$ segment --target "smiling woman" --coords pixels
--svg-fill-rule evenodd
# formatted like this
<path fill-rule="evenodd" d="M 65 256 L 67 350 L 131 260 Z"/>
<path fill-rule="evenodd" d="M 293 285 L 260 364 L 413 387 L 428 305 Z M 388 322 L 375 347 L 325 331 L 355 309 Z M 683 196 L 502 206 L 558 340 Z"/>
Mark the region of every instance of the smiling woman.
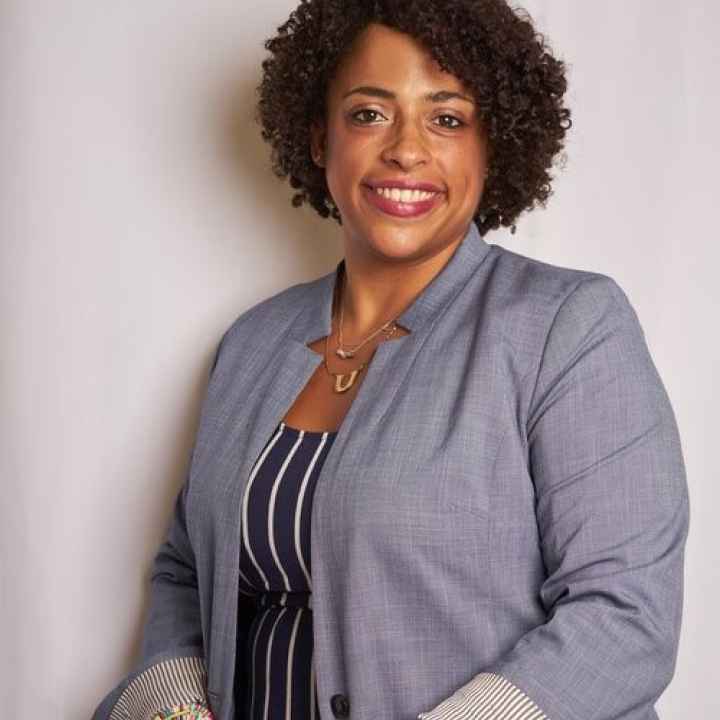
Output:
<path fill-rule="evenodd" d="M 684 546 L 688 525 L 687 485 L 675 417 L 630 301 L 614 279 L 600 273 L 552 265 L 485 243 L 484 235 L 549 198 L 551 169 L 569 126 L 563 63 L 553 58 L 529 17 L 500 0 L 304 0 L 267 46 L 257 112 L 276 174 L 290 178 L 296 207 L 304 203 L 341 224 L 344 257 L 332 272 L 276 293 L 241 313 L 222 338 L 213 365 L 187 480 L 179 494 L 167 539 L 156 555 L 141 663 L 100 706 L 94 720 L 143 720 L 216 715 L 217 720 L 573 720 L 656 719 L 653 703 L 673 676 L 680 624 Z"/>
<path fill-rule="evenodd" d="M 452 177 L 424 177 L 435 171 L 456 172 L 458 157 L 463 168 L 474 170 L 465 204 L 474 205 L 472 215 L 482 234 L 503 224 L 515 231 L 515 221 L 522 212 L 544 204 L 551 194 L 551 167 L 562 151 L 566 131 L 571 127 L 570 112 L 562 103 L 566 85 L 564 63 L 554 57 L 543 37 L 534 30 L 530 17 L 521 10 L 512 11 L 505 1 L 449 2 L 303 2 L 266 46 L 273 56 L 265 60 L 257 116 L 264 138 L 273 145 L 274 171 L 301 191 L 292 199 L 296 207 L 307 201 L 323 217 L 330 215 L 342 224 L 348 221 L 342 190 L 321 170 L 320 133 L 336 147 L 349 141 L 356 152 L 406 143 L 437 158 L 440 168 L 422 167 L 420 157 L 399 162 L 393 177 L 380 176 L 379 181 L 398 181 L 398 175 L 437 184 L 442 191 Z M 413 209 L 393 208 L 404 215 Z"/>

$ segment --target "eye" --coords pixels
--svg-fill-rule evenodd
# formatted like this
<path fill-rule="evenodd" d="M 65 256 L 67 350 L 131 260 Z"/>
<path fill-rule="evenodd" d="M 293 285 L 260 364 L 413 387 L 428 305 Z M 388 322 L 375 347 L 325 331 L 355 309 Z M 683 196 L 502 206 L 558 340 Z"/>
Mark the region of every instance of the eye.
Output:
<path fill-rule="evenodd" d="M 376 110 L 368 108 L 364 108 L 354 112 L 349 116 L 360 124 L 368 125 L 372 123 L 372 118 L 367 122 L 360 119 L 360 116 L 367 114 L 381 118 L 386 117 Z M 444 114 L 437 117 L 448 119 L 452 124 L 447 124 L 443 123 L 440 125 L 446 129 L 459 129 L 467 124 L 451 114 Z"/>
<path fill-rule="evenodd" d="M 379 111 L 367 108 L 363 108 L 351 114 L 351 118 L 356 119 L 360 115 L 364 113 L 368 113 L 382 117 L 384 117 Z M 369 123 L 361 121 L 360 120 L 360 124 L 369 124 Z"/>
<path fill-rule="evenodd" d="M 465 123 L 459 119 L 452 115 L 445 114 L 437 117 L 441 118 L 447 118 L 453 121 L 458 124 L 452 125 L 443 125 L 448 129 L 457 129 L 465 125 Z"/>

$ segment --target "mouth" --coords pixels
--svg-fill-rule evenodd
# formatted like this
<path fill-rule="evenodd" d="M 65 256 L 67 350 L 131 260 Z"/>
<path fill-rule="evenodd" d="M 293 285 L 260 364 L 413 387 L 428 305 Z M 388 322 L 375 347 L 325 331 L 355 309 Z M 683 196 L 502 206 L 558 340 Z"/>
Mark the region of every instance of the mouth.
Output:
<path fill-rule="evenodd" d="M 374 208 L 385 214 L 397 217 L 415 219 L 429 214 L 445 198 L 445 193 L 437 191 L 433 192 L 415 189 L 410 190 L 382 187 L 372 187 L 363 183 L 362 188 L 364 196 Z"/>

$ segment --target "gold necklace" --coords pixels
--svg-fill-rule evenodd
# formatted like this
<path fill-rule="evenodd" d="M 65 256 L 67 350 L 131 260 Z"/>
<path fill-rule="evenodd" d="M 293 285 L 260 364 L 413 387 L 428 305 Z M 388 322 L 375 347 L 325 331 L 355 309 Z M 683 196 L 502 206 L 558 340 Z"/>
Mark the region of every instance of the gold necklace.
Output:
<path fill-rule="evenodd" d="M 336 355 L 344 359 L 351 358 L 355 355 L 358 350 L 371 339 L 384 330 L 387 333 L 390 327 L 389 334 L 394 333 L 397 327 L 394 320 L 391 319 L 371 334 L 359 344 L 352 348 L 347 349 L 343 348 L 343 339 L 342 332 L 344 313 L 344 303 L 341 303 L 340 312 L 340 319 L 338 331 L 338 346 L 335 351 Z"/>
<path fill-rule="evenodd" d="M 329 353 L 329 349 L 328 344 L 330 336 L 326 336 L 325 343 L 325 354 L 322 363 L 329 375 L 334 376 L 334 383 L 333 390 L 337 393 L 343 393 L 350 389 L 354 383 L 357 377 L 362 370 L 368 366 L 367 362 L 361 364 L 358 368 L 354 369 L 348 373 L 335 373 L 330 370 L 327 363 L 327 357 Z M 385 338 L 388 339 L 395 333 L 398 325 L 394 325 Z"/>
<path fill-rule="evenodd" d="M 338 329 L 338 347 L 335 352 L 337 356 L 343 359 L 353 358 L 358 349 L 379 333 L 384 331 L 388 340 L 396 333 L 398 327 L 394 319 L 387 322 L 375 331 L 359 344 L 352 348 L 346 349 L 342 347 L 342 329 L 344 314 L 343 291 L 340 303 L 340 319 Z M 329 353 L 329 334 L 325 339 L 325 352 L 322 363 L 327 371 L 334 379 L 333 391 L 337 393 L 343 393 L 350 389 L 361 371 L 368 366 L 368 362 L 363 363 L 357 368 L 347 373 L 335 373 L 330 370 L 327 361 Z"/>

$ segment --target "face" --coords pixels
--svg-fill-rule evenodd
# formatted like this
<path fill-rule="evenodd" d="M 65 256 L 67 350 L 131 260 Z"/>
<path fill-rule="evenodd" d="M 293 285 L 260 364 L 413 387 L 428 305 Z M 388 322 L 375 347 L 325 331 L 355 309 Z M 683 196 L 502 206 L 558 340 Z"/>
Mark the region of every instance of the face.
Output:
<path fill-rule="evenodd" d="M 312 126 L 312 153 L 318 164 L 325 168 L 328 187 L 342 218 L 347 252 L 371 261 L 421 261 L 462 240 L 480 201 L 487 167 L 487 146 L 485 130 L 471 94 L 457 77 L 441 70 L 433 58 L 413 38 L 380 24 L 372 24 L 359 36 L 328 86 L 325 122 Z M 387 189 L 379 196 L 378 188 L 401 185 L 425 188 L 423 195 L 416 189 L 409 194 Z"/>

